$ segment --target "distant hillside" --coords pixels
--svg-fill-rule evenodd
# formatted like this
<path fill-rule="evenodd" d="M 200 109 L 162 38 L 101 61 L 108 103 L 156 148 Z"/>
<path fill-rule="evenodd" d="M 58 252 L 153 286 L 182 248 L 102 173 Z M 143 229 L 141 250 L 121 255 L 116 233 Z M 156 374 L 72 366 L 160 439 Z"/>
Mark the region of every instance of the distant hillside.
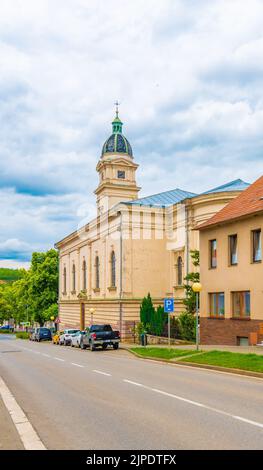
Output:
<path fill-rule="evenodd" d="M 0 284 L 3 284 L 13 282 L 21 278 L 22 276 L 21 272 L 19 269 L 1 268 L 0 269 Z"/>

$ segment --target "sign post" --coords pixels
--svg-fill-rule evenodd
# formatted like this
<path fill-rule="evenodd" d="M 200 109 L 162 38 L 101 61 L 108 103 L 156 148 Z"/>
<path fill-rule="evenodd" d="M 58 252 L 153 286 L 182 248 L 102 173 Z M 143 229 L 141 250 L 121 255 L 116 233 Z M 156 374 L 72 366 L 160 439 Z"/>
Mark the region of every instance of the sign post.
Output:
<path fill-rule="evenodd" d="M 170 347 L 170 322 L 170 314 L 174 312 L 174 299 L 172 298 L 164 298 L 164 312 L 167 313 L 168 313 L 168 343 Z"/>

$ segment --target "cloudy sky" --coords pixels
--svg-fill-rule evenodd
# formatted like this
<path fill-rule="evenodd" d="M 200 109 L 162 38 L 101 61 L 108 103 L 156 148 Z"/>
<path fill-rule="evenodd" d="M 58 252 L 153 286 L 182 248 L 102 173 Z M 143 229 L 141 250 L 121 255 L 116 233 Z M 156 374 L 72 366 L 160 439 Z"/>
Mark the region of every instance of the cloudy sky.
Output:
<path fill-rule="evenodd" d="M 138 184 L 142 187 L 141 196 L 178 187 L 197 193 L 237 178 L 251 182 L 263 173 L 263 0 L 149 0 L 1 0 L 0 29 L 0 266 L 26 266 L 33 250 L 45 250 L 76 228 L 82 219 L 95 215 L 96 164 L 104 141 L 110 134 L 115 100 L 121 101 L 120 116 L 125 124 L 124 133 L 132 144 L 135 160 L 139 163 Z"/>

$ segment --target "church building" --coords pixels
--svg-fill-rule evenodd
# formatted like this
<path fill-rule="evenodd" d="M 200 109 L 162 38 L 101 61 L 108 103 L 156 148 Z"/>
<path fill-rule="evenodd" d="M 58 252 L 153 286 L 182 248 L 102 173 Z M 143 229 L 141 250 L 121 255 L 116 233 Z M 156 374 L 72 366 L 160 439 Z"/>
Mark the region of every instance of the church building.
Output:
<path fill-rule="evenodd" d="M 136 183 L 136 171 L 138 167 L 130 144 L 122 132 L 122 123 L 117 109 L 115 118 L 112 123 L 112 135 L 105 141 L 96 169 L 100 180 L 95 193 L 97 200 L 97 217 L 54 245 L 59 251 L 59 309 L 60 329 L 71 327 L 83 329 L 93 323 L 110 323 L 114 329 L 120 329 L 122 339 L 127 340 L 131 338 L 134 326 L 139 321 L 140 305 L 143 297 L 150 292 L 155 306 L 162 305 L 164 297 L 175 297 L 175 314 L 179 314 L 183 311 L 184 277 L 195 269 L 192 265 L 190 251 L 199 248 L 199 232 L 193 229 L 212 217 L 249 185 L 238 179 L 200 194 L 187 191 L 178 188 L 145 197 L 139 198 L 140 187 Z"/>

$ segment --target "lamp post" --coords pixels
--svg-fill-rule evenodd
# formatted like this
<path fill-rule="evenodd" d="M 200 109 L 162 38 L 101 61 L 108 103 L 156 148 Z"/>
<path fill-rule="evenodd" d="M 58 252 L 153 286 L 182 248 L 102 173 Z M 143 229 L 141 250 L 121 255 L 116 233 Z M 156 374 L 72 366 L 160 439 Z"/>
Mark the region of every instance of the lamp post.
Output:
<path fill-rule="evenodd" d="M 192 289 L 196 294 L 196 350 L 199 350 L 199 327 L 198 329 L 199 323 L 199 303 L 200 293 L 202 289 L 202 286 L 200 282 L 196 282 L 192 284 Z"/>
<path fill-rule="evenodd" d="M 93 315 L 95 311 L 95 309 L 94 308 L 90 308 L 89 310 L 91 317 L 91 326 L 93 323 Z"/>

